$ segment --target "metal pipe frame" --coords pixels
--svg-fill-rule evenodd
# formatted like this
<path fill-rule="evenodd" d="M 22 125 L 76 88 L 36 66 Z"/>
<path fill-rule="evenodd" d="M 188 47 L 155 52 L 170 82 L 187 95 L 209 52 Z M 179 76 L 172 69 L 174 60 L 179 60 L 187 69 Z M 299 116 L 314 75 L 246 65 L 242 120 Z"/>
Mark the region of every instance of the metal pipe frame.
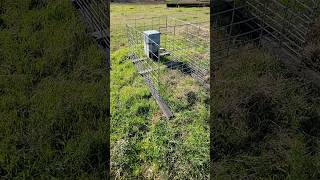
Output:
<path fill-rule="evenodd" d="M 234 48 L 235 50 L 239 47 L 233 45 L 229 40 L 242 39 L 242 44 L 246 44 L 259 41 L 259 45 L 256 47 L 261 47 L 261 39 L 265 36 L 271 37 L 280 43 L 278 47 L 285 48 L 296 56 L 301 56 L 303 48 L 306 42 L 305 41 L 309 26 L 315 21 L 316 14 L 319 9 L 320 1 L 311 0 L 303 2 L 299 0 L 289 0 L 287 4 L 280 0 L 272 0 L 268 1 L 260 0 L 242 0 L 228 4 L 233 8 L 219 10 L 218 6 L 216 7 L 217 11 L 211 16 L 214 20 L 213 22 L 215 26 L 211 27 L 212 34 L 215 34 L 214 40 L 211 45 L 213 49 L 211 56 L 213 63 L 218 63 L 231 55 L 228 52 L 230 48 Z M 253 28 L 249 31 L 242 32 L 232 35 L 232 29 L 243 25 Z M 235 22 L 234 19 L 234 11 L 246 16 L 241 17 L 241 19 Z M 260 36 L 253 39 L 246 38 L 258 31 L 261 31 Z M 223 20 L 224 17 L 229 17 L 229 22 L 222 24 L 218 22 Z"/>

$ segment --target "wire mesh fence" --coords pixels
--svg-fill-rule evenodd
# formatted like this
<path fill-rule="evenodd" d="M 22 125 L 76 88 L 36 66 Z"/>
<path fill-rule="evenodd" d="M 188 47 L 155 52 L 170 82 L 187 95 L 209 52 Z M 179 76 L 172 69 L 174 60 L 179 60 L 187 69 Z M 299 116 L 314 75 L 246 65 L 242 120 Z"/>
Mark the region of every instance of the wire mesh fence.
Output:
<path fill-rule="evenodd" d="M 261 27 L 256 24 L 257 18 L 252 16 L 249 16 L 248 12 L 248 5 L 244 3 L 244 4 L 233 1 L 233 3 L 227 3 L 229 2 L 221 3 L 214 3 L 213 6 L 214 13 L 211 16 L 212 21 L 211 28 L 213 42 L 212 40 L 212 63 L 217 63 L 221 61 L 225 58 L 229 56 L 237 54 L 240 46 L 248 45 L 248 50 L 257 47 L 260 43 L 260 39 L 262 35 L 263 31 L 263 27 Z"/>
<path fill-rule="evenodd" d="M 164 4 L 152 4 L 134 3 L 129 5 L 126 3 L 112 3 L 111 14 L 110 13 L 111 21 L 110 31 L 111 33 L 111 44 L 112 50 L 116 50 L 124 47 L 128 47 L 127 40 L 126 28 L 127 21 L 133 17 L 138 19 L 139 18 L 143 18 L 147 16 L 150 18 L 152 17 L 165 16 L 169 16 L 174 17 L 191 22 L 203 22 L 202 26 L 209 29 L 209 8 L 191 8 L 182 10 L 178 8 L 166 8 Z M 118 12 L 121 11 L 121 13 Z"/>
<path fill-rule="evenodd" d="M 120 17 L 115 17 L 111 19 L 112 23 L 111 30 L 111 43 L 115 49 L 116 49 L 120 47 L 127 47 L 127 39 L 126 28 L 126 24 L 129 23 L 128 20 L 133 17 L 127 16 L 122 16 Z M 169 15 L 172 17 L 178 17 L 185 16 L 188 22 L 198 24 L 205 28 L 209 29 L 209 22 L 208 18 L 195 18 L 198 17 L 191 13 L 177 13 L 179 14 L 174 13 Z M 134 15 L 134 17 L 138 19 L 140 18 L 144 18 L 144 14 L 139 15 L 139 13 Z M 155 19 L 159 18 L 157 17 L 159 16 L 151 16 Z"/>
<path fill-rule="evenodd" d="M 126 26 L 129 48 L 129 57 L 134 64 L 138 72 L 144 79 L 151 93 L 155 98 L 159 106 L 162 110 L 167 118 L 173 117 L 174 113 L 181 110 L 177 104 L 179 98 L 171 96 L 174 94 L 182 94 L 173 92 L 177 89 L 179 79 L 183 78 L 183 81 L 189 83 L 189 86 L 193 86 L 199 89 L 197 96 L 205 97 L 209 87 L 209 46 L 210 42 L 209 37 L 210 31 L 200 25 L 204 22 L 191 23 L 168 16 L 160 16 L 160 17 L 128 19 Z M 159 35 L 159 41 L 156 41 L 145 34 L 151 30 Z M 184 98 L 188 101 L 194 101 L 194 93 L 187 94 Z M 151 48 L 148 48 L 148 41 Z"/>
<path fill-rule="evenodd" d="M 232 56 L 235 57 L 245 51 L 253 50 L 259 48 L 267 52 L 278 59 L 292 72 L 309 80 L 315 85 L 320 86 L 320 76 L 319 71 L 315 70 L 319 65 L 319 55 L 317 56 L 318 49 L 313 41 L 309 41 L 315 32 L 313 27 L 320 14 L 319 8 L 320 6 L 320 1 L 310 0 L 300 1 L 302 0 L 272 0 L 268 1 L 258 0 L 217 0 L 212 2 L 211 17 L 211 48 L 212 52 L 211 57 L 211 67 L 212 71 L 211 75 L 214 80 L 215 76 L 215 69 L 220 67 L 226 59 Z"/>
<path fill-rule="evenodd" d="M 82 15 L 82 18 L 87 25 L 89 30 L 90 31 L 92 36 L 97 40 L 101 48 L 104 49 L 107 54 L 109 54 L 110 44 L 110 17 L 109 19 L 110 6 L 109 2 L 106 0 L 71 0 L 75 8 L 79 10 L 78 12 Z M 109 57 L 109 55 L 106 56 Z M 109 64 L 109 62 L 106 63 Z"/>
<path fill-rule="evenodd" d="M 272 0 L 268 1 L 256 0 L 239 0 L 237 1 L 214 1 L 212 6 L 214 11 L 211 16 L 212 20 L 211 29 L 213 38 L 212 46 L 213 50 L 212 59 L 214 63 L 218 62 L 231 55 L 238 53 L 238 47 L 246 45 L 252 47 L 249 48 L 261 47 L 267 41 L 275 42 L 279 47 L 287 49 L 294 56 L 303 57 L 303 49 L 306 43 L 306 37 L 311 26 L 319 12 L 319 6 L 320 2 L 312 0 L 307 1 L 293 0 L 286 1 L 282 0 Z"/>
<path fill-rule="evenodd" d="M 315 20 L 320 2 L 311 0 L 307 1 L 294 0 L 286 1 L 277 0 L 265 1 L 251 0 L 247 2 L 247 3 L 251 10 L 252 16 L 257 17 L 266 28 L 264 28 L 267 33 L 274 38 L 278 42 L 280 46 L 284 47 L 292 53 L 297 56 L 303 56 L 303 48 L 306 43 L 306 37 L 310 29 L 311 25 Z"/>

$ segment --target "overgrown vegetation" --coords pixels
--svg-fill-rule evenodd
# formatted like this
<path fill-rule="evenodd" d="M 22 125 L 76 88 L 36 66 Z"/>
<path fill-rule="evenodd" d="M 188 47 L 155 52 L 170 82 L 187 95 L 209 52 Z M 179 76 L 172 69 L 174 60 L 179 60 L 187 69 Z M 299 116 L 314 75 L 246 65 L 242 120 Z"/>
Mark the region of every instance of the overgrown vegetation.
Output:
<path fill-rule="evenodd" d="M 280 61 L 260 50 L 256 50 L 249 53 L 244 49 L 242 54 L 236 58 L 232 58 L 218 65 L 216 73 L 216 78 L 211 101 L 213 109 L 211 109 L 213 115 L 212 130 L 214 138 L 212 143 L 214 149 L 213 158 L 213 174 L 216 179 L 261 179 L 265 178 L 272 179 L 318 179 L 320 175 L 320 143 L 320 102 L 318 89 L 308 82 L 290 73 L 284 66 L 279 63 Z"/>
<path fill-rule="evenodd" d="M 105 120 L 106 106 L 105 90 L 107 86 L 104 68 L 102 61 L 103 57 L 95 42 L 91 42 L 81 21 L 68 0 L 57 1 L 53 0 L 0 0 L 0 120 L 0 179 L 96 179 L 105 178 L 107 169 L 107 151 L 108 126 Z"/>
<path fill-rule="evenodd" d="M 205 94 L 200 92 L 199 85 L 195 84 L 190 76 L 180 75 L 178 70 L 168 70 L 161 78 L 167 85 L 162 93 L 169 95 L 165 100 L 171 104 L 175 115 L 173 119 L 167 120 L 163 115 L 155 101 L 151 95 L 141 76 L 137 73 L 133 64 L 127 57 L 128 50 L 120 40 L 121 34 L 118 30 L 119 25 L 116 19 L 126 18 L 125 14 L 133 18 L 134 12 L 140 11 L 138 16 L 146 15 L 145 9 L 152 13 L 169 14 L 173 11 L 182 11 L 186 10 L 192 15 L 183 18 L 192 19 L 192 16 L 197 16 L 197 11 L 201 11 L 202 17 L 207 16 L 209 19 L 209 14 L 205 14 L 209 9 L 204 9 L 194 8 L 179 10 L 170 10 L 166 9 L 164 4 L 158 5 L 111 4 L 111 21 L 113 26 L 111 32 L 111 42 L 113 50 L 111 52 L 111 111 L 112 115 L 111 122 L 111 172 L 112 178 L 125 179 L 209 179 L 209 129 L 208 122 L 209 116 L 208 105 L 208 98 Z M 123 9 L 129 10 L 125 13 L 121 14 Z"/>

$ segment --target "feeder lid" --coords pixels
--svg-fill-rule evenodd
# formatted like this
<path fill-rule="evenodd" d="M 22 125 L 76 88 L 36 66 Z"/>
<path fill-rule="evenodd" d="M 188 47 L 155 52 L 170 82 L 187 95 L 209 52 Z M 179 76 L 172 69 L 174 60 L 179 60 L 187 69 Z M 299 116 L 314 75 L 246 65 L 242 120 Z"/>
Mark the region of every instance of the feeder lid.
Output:
<path fill-rule="evenodd" d="M 146 30 L 148 31 L 144 31 L 144 34 L 148 35 L 159 34 L 160 34 L 160 32 L 156 30 Z"/>
<path fill-rule="evenodd" d="M 148 30 L 143 32 L 144 34 L 144 39 L 145 43 L 150 44 L 151 42 L 151 44 L 153 43 L 160 44 L 160 32 L 155 30 Z"/>

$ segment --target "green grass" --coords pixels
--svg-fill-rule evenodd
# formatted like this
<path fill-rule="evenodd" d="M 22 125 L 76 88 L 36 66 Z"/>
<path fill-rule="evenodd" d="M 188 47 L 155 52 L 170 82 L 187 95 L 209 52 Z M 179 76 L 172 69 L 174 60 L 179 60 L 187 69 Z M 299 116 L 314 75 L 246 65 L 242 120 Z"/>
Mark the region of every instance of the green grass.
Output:
<path fill-rule="evenodd" d="M 140 16 L 146 15 L 146 8 L 153 16 L 159 13 L 164 14 L 173 14 L 180 11 L 186 11 L 190 13 L 190 18 L 197 15 L 197 13 L 202 14 L 202 18 L 209 18 L 208 9 L 190 8 L 182 10 L 174 9 L 166 9 L 164 4 L 159 5 L 115 4 L 111 4 L 111 24 L 115 26 L 111 32 L 111 41 L 113 49 L 111 52 L 111 110 L 112 114 L 111 125 L 111 174 L 113 178 L 126 179 L 208 179 L 209 173 L 209 130 L 208 121 L 209 117 L 208 104 L 208 97 L 200 89 L 199 85 L 195 84 L 191 78 L 181 74 L 177 71 L 169 71 L 163 74 L 161 81 L 168 85 L 162 89 L 160 93 L 169 95 L 164 97 L 174 112 L 175 118 L 168 120 L 164 118 L 158 106 L 145 85 L 143 80 L 137 73 L 134 66 L 126 57 L 128 49 L 119 40 L 121 33 L 115 27 L 120 22 L 115 20 L 132 16 L 136 13 Z"/>
<path fill-rule="evenodd" d="M 0 111 L 0 179 L 99 179 L 105 177 L 107 164 L 107 149 L 108 127 L 105 121 L 106 98 L 105 100 L 106 79 L 101 62 L 103 57 L 95 42 L 91 42 L 89 36 L 85 33 L 85 28 L 76 15 L 73 8 L 68 0 L 59 1 L 13 0 L 1 0 L 0 15 Z"/>
<path fill-rule="evenodd" d="M 250 53 L 244 52 L 235 58 L 231 58 L 218 65 L 212 100 L 211 98 L 213 119 L 212 130 L 215 135 L 214 145 L 216 149 L 215 158 L 212 165 L 215 179 L 266 179 L 317 179 L 320 174 L 319 154 L 320 136 L 320 113 L 319 94 L 316 88 L 306 81 L 291 74 L 285 67 L 281 65 L 277 59 L 259 50 L 256 50 Z"/>
<path fill-rule="evenodd" d="M 204 179 L 208 176 L 209 170 L 209 128 L 206 122 L 208 119 L 208 111 L 203 101 L 198 102 L 192 105 L 183 99 L 174 103 L 180 111 L 176 113 L 176 117 L 170 120 L 166 120 L 161 113 L 157 105 L 144 84 L 141 77 L 135 73 L 134 67 L 130 61 L 125 59 L 127 53 L 125 48 L 116 52 L 112 53 L 111 90 L 111 110 L 112 114 L 111 125 L 111 171 L 113 177 L 122 178 L 165 178 L 192 179 L 196 177 Z M 184 96 L 183 91 L 175 90 L 173 96 Z M 184 85 L 184 90 L 191 88 L 189 81 L 189 86 Z M 183 79 L 178 83 L 183 83 L 187 81 Z M 181 87 L 182 85 L 178 85 L 174 87 Z"/>

